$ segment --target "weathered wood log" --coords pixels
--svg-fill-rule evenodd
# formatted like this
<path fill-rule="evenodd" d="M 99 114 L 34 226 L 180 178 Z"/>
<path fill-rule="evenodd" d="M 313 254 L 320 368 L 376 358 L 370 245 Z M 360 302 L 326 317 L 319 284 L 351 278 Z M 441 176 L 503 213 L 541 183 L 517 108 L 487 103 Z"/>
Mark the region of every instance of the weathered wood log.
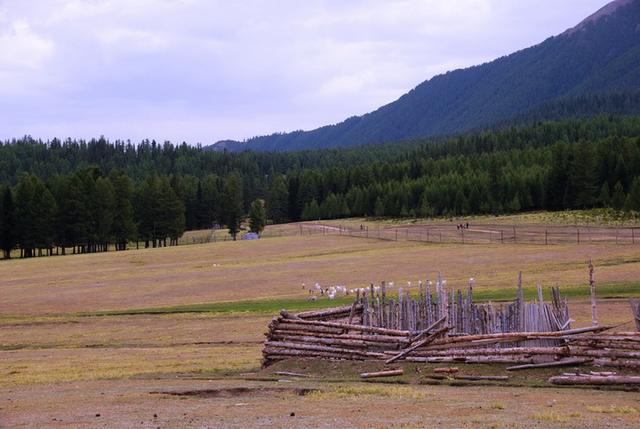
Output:
<path fill-rule="evenodd" d="M 435 373 L 445 373 L 449 374 L 456 373 L 459 371 L 459 368 L 455 367 L 447 367 L 443 368 L 436 368 L 432 371 Z"/>
<path fill-rule="evenodd" d="M 268 335 L 295 336 L 309 336 L 321 338 L 350 339 L 393 345 L 400 344 L 409 345 L 411 341 L 407 338 L 378 335 L 352 334 L 335 334 L 320 332 L 291 330 L 285 329 L 277 329 Z"/>
<path fill-rule="evenodd" d="M 621 358 L 640 359 L 640 351 L 633 351 L 617 349 L 595 349 L 587 347 L 581 347 L 569 346 L 570 354 L 577 356 L 584 356 L 616 358 Z"/>
<path fill-rule="evenodd" d="M 311 328 L 309 325 L 300 324 L 299 322 L 303 322 L 303 320 L 297 321 L 290 320 L 292 321 L 283 322 L 279 323 L 277 329 L 282 329 L 303 331 L 307 331 L 322 332 L 336 334 L 340 334 L 344 333 L 344 330 L 340 328 L 323 326 L 315 326 Z"/>
<path fill-rule="evenodd" d="M 446 317 L 443 317 L 438 320 L 425 329 L 414 333 L 414 335 L 411 340 L 412 342 L 416 342 L 421 340 L 424 336 L 429 335 L 432 330 L 433 330 L 441 324 L 446 321 Z"/>
<path fill-rule="evenodd" d="M 412 353 L 412 356 L 421 356 L 425 357 L 434 356 L 488 356 L 515 355 L 568 355 L 569 351 L 568 347 L 515 347 L 511 348 L 494 348 L 472 349 L 458 349 L 436 350 L 417 350 Z M 390 351 L 385 354 L 393 354 L 394 352 Z"/>
<path fill-rule="evenodd" d="M 301 320 L 301 318 L 295 314 L 289 312 L 285 310 L 281 310 L 280 313 L 281 316 L 286 319 Z"/>
<path fill-rule="evenodd" d="M 509 380 L 510 376 L 493 376 L 489 375 L 485 376 L 471 375 L 456 375 L 455 374 L 454 379 L 461 380 L 478 381 L 482 381 L 486 380 L 491 381 L 504 381 Z"/>
<path fill-rule="evenodd" d="M 617 376 L 613 375 L 607 376 L 599 376 L 595 375 L 583 376 L 573 376 L 564 375 L 560 376 L 555 376 L 548 379 L 550 383 L 560 385 L 640 385 L 640 376 Z"/>
<path fill-rule="evenodd" d="M 366 326 L 334 322 L 329 322 L 306 320 L 293 320 L 293 324 L 299 325 L 314 326 L 330 328 L 335 328 L 349 331 L 350 330 L 364 332 L 376 333 L 386 335 L 410 337 L 411 333 L 405 330 L 399 330 L 375 327 L 371 326 Z M 290 324 L 288 320 L 283 320 L 281 324 Z"/>
<path fill-rule="evenodd" d="M 506 371 L 513 371 L 529 369 L 540 368 L 558 367 L 565 366 L 572 366 L 585 364 L 593 361 L 593 359 L 577 358 L 568 358 L 553 362 L 532 364 L 528 364 L 508 367 Z"/>
<path fill-rule="evenodd" d="M 452 357 L 448 356 L 438 357 L 418 357 L 408 356 L 404 359 L 411 362 L 436 363 L 462 363 L 485 364 L 493 364 L 497 363 L 506 364 L 530 364 L 535 363 L 533 357 L 529 357 L 514 355 L 509 356 L 482 356 L 460 357 Z"/>
<path fill-rule="evenodd" d="M 265 348 L 271 348 L 307 350 L 322 351 L 334 353 L 339 353 L 347 355 L 353 355 L 369 357 L 383 357 L 385 354 L 380 353 L 349 349 L 311 344 L 288 342 L 269 341 L 265 343 Z"/>
<path fill-rule="evenodd" d="M 334 338 L 326 338 L 311 336 L 276 335 L 278 334 L 270 336 L 269 341 L 290 341 L 300 343 L 328 345 L 333 345 L 358 348 L 380 348 L 384 350 L 394 349 L 399 350 L 402 344 L 398 343 L 386 343 L 370 341 L 346 339 Z"/>
<path fill-rule="evenodd" d="M 348 355 L 326 352 L 307 350 L 272 349 L 266 349 L 267 353 L 267 359 L 279 359 L 304 358 L 315 358 L 313 359 L 321 358 L 330 359 L 349 360 L 364 361 L 368 359 L 358 356 L 348 356 Z"/>
<path fill-rule="evenodd" d="M 387 365 L 407 355 L 418 348 L 427 344 L 439 337 L 443 335 L 450 329 L 446 326 L 431 334 L 427 337 L 417 342 L 410 347 L 405 349 L 385 362 Z"/>
<path fill-rule="evenodd" d="M 610 367 L 625 368 L 640 369 L 640 360 L 624 359 L 600 358 L 595 358 L 592 363 L 596 366 L 605 366 Z"/>
<path fill-rule="evenodd" d="M 362 373 L 360 375 L 361 378 L 366 379 L 382 377 L 390 377 L 399 376 L 404 374 L 404 370 L 402 369 L 396 369 L 394 370 L 388 370 L 376 372 Z"/>
<path fill-rule="evenodd" d="M 356 305 L 351 305 L 333 308 L 324 310 L 310 311 L 303 312 L 295 314 L 296 317 L 302 319 L 320 319 L 330 317 L 335 317 L 342 316 L 347 317 L 351 312 L 353 307 L 354 313 L 362 310 L 362 304 L 354 304 Z"/>
<path fill-rule="evenodd" d="M 631 307 L 632 313 L 637 331 L 640 331 L 640 299 L 634 298 L 633 298 L 629 300 L 629 302 Z"/>
<path fill-rule="evenodd" d="M 272 373 L 276 375 L 287 376 L 304 378 L 309 378 L 312 376 L 308 374 L 284 371 L 278 371 L 276 372 Z"/>

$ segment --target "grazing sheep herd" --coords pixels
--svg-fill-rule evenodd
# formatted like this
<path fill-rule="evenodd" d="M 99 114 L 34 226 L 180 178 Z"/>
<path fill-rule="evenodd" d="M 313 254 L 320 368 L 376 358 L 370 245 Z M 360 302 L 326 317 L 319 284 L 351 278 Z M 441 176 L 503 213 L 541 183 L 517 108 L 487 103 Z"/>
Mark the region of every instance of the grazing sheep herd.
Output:
<path fill-rule="evenodd" d="M 308 301 L 316 301 L 320 298 L 325 297 L 333 301 L 337 296 L 349 296 L 364 295 L 365 291 L 369 292 L 370 288 L 349 288 L 342 284 L 332 285 L 324 287 L 319 283 L 317 281 L 313 286 L 309 287 L 304 283 L 302 283 L 302 290 L 308 290 Z M 379 294 L 381 290 L 381 285 L 374 285 L 373 290 L 375 295 Z M 395 286 L 394 282 L 387 282 L 386 287 L 387 291 L 392 290 Z M 407 288 L 411 289 L 412 285 L 412 281 L 407 281 Z M 423 285 L 423 281 L 418 281 L 418 285 L 421 289 Z M 429 279 L 425 284 L 431 287 L 432 283 Z M 441 284 L 443 287 L 447 280 L 441 280 Z M 470 279 L 470 283 L 474 283 L 474 278 Z"/>

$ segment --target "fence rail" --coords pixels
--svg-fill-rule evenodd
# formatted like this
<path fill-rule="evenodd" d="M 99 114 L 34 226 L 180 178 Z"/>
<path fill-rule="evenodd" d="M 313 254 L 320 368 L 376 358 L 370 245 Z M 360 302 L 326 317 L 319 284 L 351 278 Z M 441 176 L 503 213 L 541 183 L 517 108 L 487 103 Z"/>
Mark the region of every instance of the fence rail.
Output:
<path fill-rule="evenodd" d="M 632 227 L 598 227 L 582 226 L 578 227 L 558 226 L 550 226 L 546 227 L 527 225 L 510 226 L 500 225 L 477 225 L 466 228 L 459 228 L 454 225 L 432 224 L 408 225 L 393 227 L 381 227 L 371 228 L 364 226 L 357 228 L 316 223 L 300 224 L 299 235 L 336 235 L 392 241 L 410 241 L 436 243 L 482 244 L 530 244 L 543 245 L 566 244 L 626 244 L 631 245 L 640 244 L 640 228 Z"/>

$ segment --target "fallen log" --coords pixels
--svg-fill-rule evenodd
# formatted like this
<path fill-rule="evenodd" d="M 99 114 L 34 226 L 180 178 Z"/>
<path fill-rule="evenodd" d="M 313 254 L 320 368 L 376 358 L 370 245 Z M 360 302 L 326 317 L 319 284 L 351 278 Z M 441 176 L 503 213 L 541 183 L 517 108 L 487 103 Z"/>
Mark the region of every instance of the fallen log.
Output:
<path fill-rule="evenodd" d="M 276 375 L 287 376 L 305 378 L 309 378 L 312 376 L 308 374 L 284 371 L 278 371 L 273 373 Z"/>
<path fill-rule="evenodd" d="M 389 370 L 376 372 L 362 373 L 360 375 L 361 378 L 365 379 L 381 377 L 388 377 L 399 376 L 404 374 L 404 370 L 402 369 L 397 369 L 395 370 Z"/>
<path fill-rule="evenodd" d="M 640 385 L 640 376 L 602 376 L 594 375 L 582 376 L 584 375 L 576 376 L 561 375 L 563 376 L 555 376 L 548 379 L 550 383 L 560 385 Z"/>
<path fill-rule="evenodd" d="M 456 367 L 446 367 L 444 368 L 436 368 L 432 371 L 435 373 L 445 373 L 449 374 L 456 373 L 460 370 Z"/>
<path fill-rule="evenodd" d="M 466 375 L 456 375 L 455 374 L 454 379 L 464 380 L 477 381 L 482 381 L 486 380 L 491 381 L 504 381 L 509 380 L 510 376 L 488 376 Z"/>
<path fill-rule="evenodd" d="M 568 355 L 570 350 L 566 347 L 513 347 L 511 348 L 494 348 L 472 349 L 444 349 L 440 350 L 422 349 L 414 351 L 412 355 L 425 357 L 438 356 L 490 356 L 513 355 Z M 385 353 L 390 354 L 395 353 L 390 351 Z"/>
<path fill-rule="evenodd" d="M 504 364 L 524 364 L 535 363 L 533 358 L 529 357 L 519 356 L 500 357 L 487 356 L 469 357 L 415 357 L 409 356 L 404 359 L 411 362 L 436 363 L 463 363 L 486 364 L 493 364 L 497 363 Z"/>
<path fill-rule="evenodd" d="M 448 331 L 449 327 L 444 327 L 435 332 L 431 334 L 426 338 L 415 343 L 415 344 L 399 353 L 385 362 L 387 365 L 405 356 L 418 348 L 427 344 L 439 337 L 443 335 Z"/>
<path fill-rule="evenodd" d="M 451 376 L 441 375 L 429 375 L 425 377 L 436 380 L 454 380 L 477 381 L 505 381 L 509 380 L 509 376 L 486 376 L 464 375 L 455 375 Z"/>
<path fill-rule="evenodd" d="M 563 359 L 559 361 L 542 363 L 519 365 L 506 368 L 507 371 L 512 371 L 528 369 L 541 368 L 568 366 L 580 365 L 594 361 L 592 359 L 576 358 L 569 358 L 567 359 Z"/>
<path fill-rule="evenodd" d="M 407 338 L 381 335 L 351 334 L 335 334 L 331 333 L 283 329 L 275 329 L 273 332 L 266 335 L 301 336 L 311 336 L 321 338 L 348 339 L 393 344 L 404 344 L 409 345 L 411 341 Z"/>
<path fill-rule="evenodd" d="M 265 344 L 265 348 L 276 349 L 285 349 L 308 350 L 336 353 L 347 355 L 355 355 L 367 357 L 382 357 L 385 355 L 381 353 L 368 352 L 360 350 L 355 350 L 310 344 L 289 342 L 267 341 Z"/>
<path fill-rule="evenodd" d="M 309 336 L 283 335 L 276 334 L 269 337 L 269 341 L 275 341 L 294 342 L 311 344 L 334 345 L 338 346 L 360 348 L 374 348 L 385 351 L 386 350 L 397 350 L 401 348 L 402 344 L 398 343 L 387 343 L 371 341 L 334 338 L 328 338 Z"/>
<path fill-rule="evenodd" d="M 359 356 L 346 356 L 342 354 L 307 350 L 298 350 L 279 349 L 275 350 L 269 350 L 264 359 L 271 360 L 279 360 L 295 358 L 308 358 L 315 359 L 319 358 L 340 360 L 361 361 L 365 361 L 369 359 Z"/>
<path fill-rule="evenodd" d="M 427 328 L 423 330 L 416 332 L 411 340 L 412 343 L 416 342 L 422 339 L 425 335 L 429 335 L 430 332 L 446 320 L 447 318 L 448 317 L 444 316 L 443 317 L 435 322 Z"/>

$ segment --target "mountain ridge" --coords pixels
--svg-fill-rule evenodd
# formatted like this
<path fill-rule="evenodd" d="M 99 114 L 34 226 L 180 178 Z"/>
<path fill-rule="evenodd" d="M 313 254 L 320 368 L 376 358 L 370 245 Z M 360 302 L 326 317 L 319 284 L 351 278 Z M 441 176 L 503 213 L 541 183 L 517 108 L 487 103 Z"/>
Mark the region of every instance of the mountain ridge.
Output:
<path fill-rule="evenodd" d="M 212 149 L 274 151 L 284 151 L 334 147 L 345 147 L 373 143 L 382 143 L 406 139 L 452 135 L 492 126 L 559 100 L 584 96 L 619 93 L 640 88 L 640 0 L 615 0 L 583 20 L 575 27 L 535 45 L 483 64 L 447 72 L 423 82 L 396 100 L 362 116 L 355 116 L 333 125 L 328 125 L 309 131 L 298 131 L 255 137 L 240 143 L 227 141 L 214 145 Z"/>

